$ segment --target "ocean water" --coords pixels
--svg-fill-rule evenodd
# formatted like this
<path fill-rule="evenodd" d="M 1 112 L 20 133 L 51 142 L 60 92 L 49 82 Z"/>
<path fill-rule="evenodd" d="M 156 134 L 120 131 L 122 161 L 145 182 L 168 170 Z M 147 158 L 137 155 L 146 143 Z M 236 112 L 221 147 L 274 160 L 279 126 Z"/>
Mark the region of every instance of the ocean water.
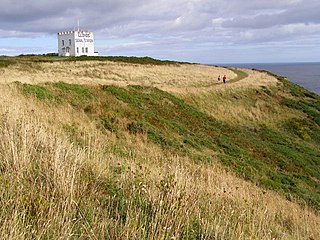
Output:
<path fill-rule="evenodd" d="M 249 63 L 247 64 L 230 64 L 230 66 L 259 69 L 260 70 L 266 70 L 278 75 L 283 76 L 288 78 L 288 80 L 301 86 L 311 91 L 320 95 L 320 63 L 262 63 Z"/>

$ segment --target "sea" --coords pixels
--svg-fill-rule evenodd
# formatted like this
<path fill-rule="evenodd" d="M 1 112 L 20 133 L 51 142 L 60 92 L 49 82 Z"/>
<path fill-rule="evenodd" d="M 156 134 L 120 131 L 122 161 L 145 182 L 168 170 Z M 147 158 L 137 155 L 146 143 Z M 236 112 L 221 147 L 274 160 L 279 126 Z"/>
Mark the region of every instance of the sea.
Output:
<path fill-rule="evenodd" d="M 320 95 L 320 62 L 316 63 L 312 63 L 256 63 L 234 64 L 230 64 L 230 66 L 245 68 L 264 70 L 266 70 L 278 75 L 289 78 L 288 80 L 305 88 L 311 91 Z"/>

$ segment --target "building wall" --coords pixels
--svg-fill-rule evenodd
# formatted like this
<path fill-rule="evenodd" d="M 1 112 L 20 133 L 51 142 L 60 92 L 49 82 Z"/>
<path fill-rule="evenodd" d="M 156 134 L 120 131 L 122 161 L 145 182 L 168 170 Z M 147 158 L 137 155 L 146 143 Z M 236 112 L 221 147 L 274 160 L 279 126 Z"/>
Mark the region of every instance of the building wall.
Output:
<path fill-rule="evenodd" d="M 61 56 L 75 56 L 74 32 L 62 32 L 58 33 L 58 55 Z"/>
<path fill-rule="evenodd" d="M 88 56 L 93 56 L 95 55 L 94 50 L 94 35 L 92 32 L 76 31 L 74 32 L 75 46 L 75 56 L 87 55 Z"/>
<path fill-rule="evenodd" d="M 82 31 L 71 31 L 67 32 L 62 32 L 58 33 L 58 52 L 59 56 L 78 56 L 85 55 L 90 56 L 94 56 L 98 55 L 94 52 L 94 35 L 92 32 Z"/>

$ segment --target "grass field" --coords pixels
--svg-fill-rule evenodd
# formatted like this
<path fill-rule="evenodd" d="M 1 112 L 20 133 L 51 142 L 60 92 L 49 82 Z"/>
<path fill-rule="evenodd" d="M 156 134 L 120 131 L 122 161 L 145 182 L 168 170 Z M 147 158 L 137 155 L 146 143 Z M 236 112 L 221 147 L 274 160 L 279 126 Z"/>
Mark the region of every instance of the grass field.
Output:
<path fill-rule="evenodd" d="M 28 59 L 11 59 L 16 63 L 2 67 L 1 77 L 0 132 L 0 169 L 1 239 L 41 239 L 52 238 L 75 239 L 320 239 L 319 222 L 320 182 L 319 155 L 320 130 L 319 119 L 319 97 L 285 80 L 265 73 L 242 69 L 228 69 L 188 64 L 141 65 L 126 62 L 82 61 L 49 62 L 35 61 Z M 232 79 L 225 85 L 217 83 L 215 75 L 225 71 Z M 86 80 L 76 78 L 87 69 Z M 116 75 L 120 78 L 113 85 L 109 78 Z M 96 72 L 105 73 L 104 78 Z"/>

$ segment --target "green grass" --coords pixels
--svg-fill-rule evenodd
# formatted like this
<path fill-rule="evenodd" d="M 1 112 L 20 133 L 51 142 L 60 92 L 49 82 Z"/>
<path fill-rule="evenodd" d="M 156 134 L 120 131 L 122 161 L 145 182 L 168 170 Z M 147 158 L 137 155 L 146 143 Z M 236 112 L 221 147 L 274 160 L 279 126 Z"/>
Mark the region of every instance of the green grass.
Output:
<path fill-rule="evenodd" d="M 229 81 L 230 83 L 234 82 L 239 81 L 249 76 L 248 75 L 247 73 L 236 68 L 227 68 L 230 70 L 234 72 L 237 76 L 236 78 L 232 79 Z"/>
<path fill-rule="evenodd" d="M 59 97 L 54 95 L 50 90 L 43 86 L 37 85 L 25 84 L 17 83 L 19 87 L 25 95 L 29 96 L 33 96 L 40 100 L 55 100 L 59 101 Z"/>
<path fill-rule="evenodd" d="M 306 97 L 310 99 L 319 100 L 320 100 L 320 96 L 307 90 L 300 86 L 296 84 L 292 83 L 287 79 L 286 78 L 274 75 L 277 79 L 281 81 L 285 88 L 285 89 L 289 91 L 292 96 L 297 97 Z"/>
<path fill-rule="evenodd" d="M 159 65 L 168 65 L 184 63 L 185 64 L 189 64 L 185 62 L 181 62 L 166 60 L 160 60 L 149 57 L 137 57 L 133 56 L 129 57 L 123 56 L 88 56 L 72 57 L 40 56 L 22 56 L 17 58 L 18 62 L 20 60 L 26 61 L 37 62 L 47 62 L 68 61 L 104 61 L 121 62 L 135 64 Z"/>
<path fill-rule="evenodd" d="M 0 59 L 0 68 L 2 68 L 7 67 L 16 63 L 16 61 L 12 60 L 8 60 Z"/>
<path fill-rule="evenodd" d="M 149 57 L 137 57 L 131 56 L 133 57 L 117 56 L 116 56 L 96 57 L 80 56 L 82 57 L 77 57 L 66 59 L 69 61 L 85 61 L 89 60 L 100 61 L 105 61 L 122 62 L 136 64 L 141 64 L 160 65 L 168 65 L 182 63 L 182 62 L 171 61 L 167 60 L 160 60 Z"/>
<path fill-rule="evenodd" d="M 289 196 L 295 196 L 320 210 L 320 189 L 317 183 L 320 179 L 320 127 L 317 121 L 319 114 L 319 101 L 318 96 L 306 93 L 300 94 L 294 92 L 296 87 L 286 84 L 282 91 L 289 91 L 292 95 L 286 98 L 283 97 L 279 104 L 283 109 L 287 108 L 304 113 L 307 118 L 295 120 L 284 121 L 273 127 L 262 125 L 255 129 L 244 126 L 232 126 L 216 119 L 188 104 L 183 100 L 167 92 L 152 87 L 130 86 L 126 88 L 111 86 L 89 87 L 71 84 L 57 83 L 43 86 L 31 85 L 24 85 L 23 92 L 33 95 L 40 100 L 45 99 L 60 98 L 75 108 L 82 110 L 105 131 L 115 132 L 120 138 L 122 133 L 128 132 L 133 135 L 145 134 L 149 140 L 167 151 L 183 156 L 188 156 L 195 162 L 210 163 L 213 158 L 207 152 L 215 152 L 222 163 L 234 171 L 240 176 L 264 187 L 278 191 Z M 256 95 L 255 91 L 249 91 L 244 95 L 239 97 L 246 103 L 253 104 Z M 261 89 L 260 91 L 267 96 L 269 100 L 277 93 L 270 89 Z M 87 106 L 92 106 L 89 111 Z"/>
<path fill-rule="evenodd" d="M 59 83 L 53 83 L 52 85 L 56 88 L 61 89 L 59 90 L 65 91 L 70 93 L 74 92 L 75 94 L 81 98 L 86 98 L 91 97 L 91 94 L 89 90 L 81 85 L 76 84 L 72 84 L 61 82 L 57 82 Z"/>
<path fill-rule="evenodd" d="M 89 100 L 94 97 L 93 96 L 88 88 L 85 87 L 81 85 L 64 83 L 65 82 L 57 82 L 59 83 L 47 84 L 45 85 L 49 87 L 52 86 L 51 88 L 53 87 L 52 91 L 54 91 L 65 98 L 68 98 L 69 102 L 73 105 L 77 105 L 78 102 L 84 103 L 88 100 Z"/>
<path fill-rule="evenodd" d="M 314 93 L 312 93 L 305 89 L 297 85 L 290 82 L 287 79 L 280 77 L 277 78 L 283 83 L 285 88 L 291 95 L 291 97 L 287 98 L 283 97 L 281 100 L 281 104 L 289 108 L 300 111 L 306 114 L 309 120 L 310 120 L 308 125 L 315 123 L 319 126 L 320 126 L 320 96 Z M 318 131 L 318 129 L 313 127 L 312 131 Z"/>

